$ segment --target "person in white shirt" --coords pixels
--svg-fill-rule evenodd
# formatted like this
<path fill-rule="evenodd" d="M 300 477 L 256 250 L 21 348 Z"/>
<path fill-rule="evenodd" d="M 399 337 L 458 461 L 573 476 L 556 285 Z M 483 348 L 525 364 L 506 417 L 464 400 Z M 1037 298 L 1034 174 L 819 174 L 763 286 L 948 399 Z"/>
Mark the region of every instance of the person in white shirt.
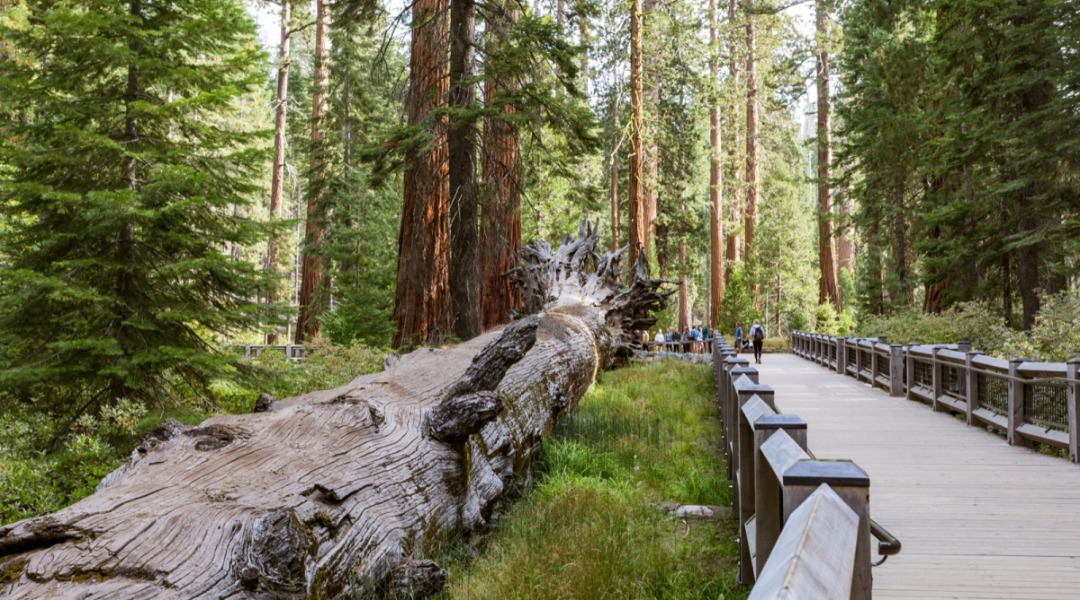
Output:
<path fill-rule="evenodd" d="M 757 364 L 761 364 L 762 349 L 765 336 L 765 331 L 757 319 L 755 320 L 748 334 L 752 342 L 754 351 L 755 360 Z"/>

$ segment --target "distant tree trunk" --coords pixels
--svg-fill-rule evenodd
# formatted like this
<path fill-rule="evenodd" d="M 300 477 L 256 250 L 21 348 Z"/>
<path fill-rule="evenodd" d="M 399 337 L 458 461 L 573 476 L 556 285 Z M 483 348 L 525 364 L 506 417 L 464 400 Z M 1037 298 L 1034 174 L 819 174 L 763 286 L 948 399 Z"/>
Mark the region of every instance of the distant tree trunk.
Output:
<path fill-rule="evenodd" d="M 723 248 L 723 210 L 721 162 L 721 110 L 718 93 L 714 92 L 711 99 L 710 124 L 710 245 L 710 302 L 709 323 L 716 325 L 719 321 L 719 312 L 725 290 Z M 719 42 L 717 32 L 717 13 L 716 0 L 710 0 L 709 12 L 710 30 L 709 62 L 711 79 L 714 85 L 719 84 Z"/>
<path fill-rule="evenodd" d="M 727 151 L 732 170 L 727 180 L 727 194 L 731 208 L 726 238 L 727 262 L 725 272 L 725 284 L 729 286 L 734 263 L 741 260 L 740 241 L 737 232 L 741 223 L 739 206 L 744 197 L 739 188 L 739 171 L 737 163 L 739 143 L 738 108 L 737 93 L 739 86 L 739 71 L 737 55 L 738 47 L 735 25 L 737 17 L 737 0 L 729 0 L 728 9 L 728 25 L 730 29 L 729 42 L 729 83 L 731 87 L 728 122 L 731 135 Z"/>
<path fill-rule="evenodd" d="M 849 196 L 841 190 L 838 194 L 837 203 L 839 215 L 839 223 L 837 231 L 838 270 L 844 270 L 853 276 L 855 267 L 854 248 L 854 242 L 852 238 L 851 219 L 853 215 L 853 203 Z"/>
<path fill-rule="evenodd" d="M 1030 331 L 1040 308 L 1039 288 L 1041 284 L 1039 273 L 1039 244 L 1029 243 L 1020 248 L 1017 252 L 1017 283 L 1019 288 L 1022 305 L 1024 330 Z M 1021 216 L 1018 221 L 1019 232 L 1026 236 L 1034 235 L 1037 228 L 1036 219 L 1030 215 L 1032 201 L 1028 200 L 1020 210 Z"/>
<path fill-rule="evenodd" d="M 830 134 L 829 61 L 826 47 L 827 27 L 827 16 L 823 0 L 817 0 L 816 5 L 817 61 L 817 165 L 819 273 L 819 304 L 829 302 L 840 312 L 841 306 L 838 288 L 832 224 L 832 197 L 829 179 L 831 157 Z"/>
<path fill-rule="evenodd" d="M 661 241 L 657 238 L 657 217 L 659 212 L 658 195 L 659 171 L 659 143 L 656 134 L 647 130 L 643 120 L 643 125 L 645 173 L 643 180 L 643 188 L 647 224 L 645 228 L 644 247 L 658 249 Z M 646 60 L 644 53 L 644 38 L 640 42 L 642 66 L 642 87 L 645 88 L 645 82 L 648 81 L 649 105 L 653 115 L 658 111 L 660 99 L 657 58 L 656 54 L 650 54 Z M 660 0 L 643 0 L 641 23 L 642 27 L 656 20 L 655 16 L 648 22 L 648 17 L 653 16 Z"/>
<path fill-rule="evenodd" d="M 872 223 L 868 229 L 865 242 L 866 246 L 866 277 L 867 303 L 870 314 L 880 315 L 884 313 L 885 303 L 884 295 L 883 258 L 881 247 L 881 242 L 878 238 L 878 223 Z"/>
<path fill-rule="evenodd" d="M 944 293 L 947 288 L 947 281 L 932 281 L 939 276 L 939 269 L 932 267 L 928 271 L 927 278 L 931 280 L 924 283 L 924 293 L 923 312 L 936 314 L 941 312 L 943 308 Z M 940 227 L 934 227 L 929 234 L 929 240 L 940 240 L 941 231 Z"/>
<path fill-rule="evenodd" d="M 753 0 L 744 0 L 744 9 L 746 21 L 746 124 L 746 173 L 745 177 L 746 195 L 744 222 L 744 256 L 748 259 L 756 254 L 754 247 L 754 230 L 757 222 L 758 184 L 757 141 L 757 105 L 756 56 L 755 27 L 753 14 L 754 6 Z"/>
<path fill-rule="evenodd" d="M 898 281 L 897 296 L 894 301 L 903 302 L 905 306 L 910 305 L 913 301 L 913 289 L 911 281 L 911 266 L 907 247 L 908 243 L 907 234 L 906 208 L 904 200 L 906 191 L 904 184 L 899 184 L 895 192 L 895 202 L 893 214 L 893 251 L 894 263 L 892 267 Z"/>
<path fill-rule="evenodd" d="M 404 178 L 404 203 L 398 244 L 399 248 L 395 297 L 393 347 L 418 345 L 443 339 L 450 331 L 448 264 L 449 192 L 445 117 L 432 118 L 431 112 L 446 105 L 448 89 L 447 69 L 447 49 L 448 37 L 447 0 L 417 0 L 413 5 L 410 63 L 410 85 L 407 103 L 407 122 L 411 125 L 423 125 L 433 140 L 425 149 L 411 148 L 406 156 Z"/>
<path fill-rule="evenodd" d="M 631 110 L 631 139 L 629 173 L 629 256 L 631 264 L 636 262 L 638 253 L 648 253 L 648 220 L 645 185 L 643 181 L 644 171 L 644 149 L 643 130 L 644 126 L 643 97 L 643 75 L 641 30 L 642 12 L 642 0 L 631 0 L 630 64 L 631 68 L 630 84 Z"/>
<path fill-rule="evenodd" d="M 609 175 L 610 179 L 609 192 L 609 197 L 611 217 L 611 252 L 617 251 L 620 245 L 620 239 L 619 235 L 621 227 L 618 197 L 618 144 L 620 132 L 618 121 L 618 101 L 616 100 L 614 113 L 615 117 L 615 126 L 612 133 L 610 152 L 610 158 Z"/>
<path fill-rule="evenodd" d="M 281 0 L 280 24 L 280 38 L 275 106 L 275 130 L 271 193 L 269 205 L 269 219 L 273 222 L 278 218 L 283 196 L 287 123 L 288 78 L 290 63 L 290 38 L 289 25 L 291 16 L 291 0 Z M 278 271 L 279 241 L 276 228 L 271 231 L 267 246 L 265 270 L 272 277 L 277 277 Z M 268 289 L 266 300 L 268 304 L 273 304 L 277 301 L 278 281 L 272 281 Z M 276 328 L 266 335 L 266 344 L 271 345 L 276 343 L 278 333 Z"/>
<path fill-rule="evenodd" d="M 486 330 L 507 322 L 511 312 L 521 307 L 521 293 L 517 286 L 513 285 L 507 274 L 517 266 L 521 248 L 521 225 L 520 192 L 521 183 L 519 143 L 517 125 L 508 119 L 490 117 L 485 121 L 482 160 L 482 173 L 484 184 L 484 201 L 481 206 L 480 253 L 482 277 L 481 304 L 482 327 Z M 489 50 L 505 44 L 508 25 L 517 22 L 520 10 L 512 2 L 497 8 L 497 14 L 489 17 L 486 23 L 486 35 Z M 484 84 L 486 104 L 490 107 L 497 101 L 498 93 L 504 88 L 514 90 L 518 85 L 516 81 L 502 82 L 487 77 Z M 503 117 L 511 117 L 517 112 L 513 104 L 503 104 L 498 110 Z"/>
<path fill-rule="evenodd" d="M 326 151 L 326 119 L 329 84 L 329 33 L 331 13 L 329 0 L 317 0 L 311 135 L 312 146 L 303 255 L 303 261 L 295 342 L 299 344 L 318 338 L 321 331 L 321 316 L 326 304 L 326 292 L 323 280 L 323 264 L 322 249 L 325 232 L 324 227 L 325 208 L 322 204 L 326 189 L 327 172 Z"/>
<path fill-rule="evenodd" d="M 465 114 L 475 103 L 475 83 L 473 79 L 475 20 L 475 0 L 451 0 L 450 9 L 451 42 L 450 47 L 449 92 L 448 98 L 450 107 L 458 110 L 450 118 L 448 132 L 450 203 L 450 293 L 453 333 L 463 341 L 479 335 L 481 329 L 480 268 L 478 252 L 476 159 L 477 133 L 472 117 Z"/>
<path fill-rule="evenodd" d="M 588 98 L 590 85 L 589 61 L 588 52 L 584 51 L 581 55 L 580 62 L 580 74 L 582 81 L 582 90 L 584 95 Z M 583 46 L 588 46 L 588 23 L 587 18 L 583 15 L 579 15 L 577 20 L 579 32 L 579 44 Z"/>
<path fill-rule="evenodd" d="M 682 332 L 689 328 L 691 320 L 688 291 L 688 277 L 686 273 L 686 247 L 685 242 L 680 240 L 678 247 L 679 268 L 683 271 L 679 278 L 678 299 L 678 323 L 679 331 Z"/>

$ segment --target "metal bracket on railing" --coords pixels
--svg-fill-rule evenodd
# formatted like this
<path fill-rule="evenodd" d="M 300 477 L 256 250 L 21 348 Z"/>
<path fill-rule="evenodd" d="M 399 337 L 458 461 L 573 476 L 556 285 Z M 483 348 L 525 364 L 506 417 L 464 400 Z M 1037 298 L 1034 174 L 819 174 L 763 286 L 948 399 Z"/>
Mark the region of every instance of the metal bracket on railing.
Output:
<path fill-rule="evenodd" d="M 878 540 L 878 553 L 882 558 L 878 561 L 871 564 L 875 567 L 879 566 L 885 562 L 888 557 L 900 553 L 901 549 L 901 542 L 894 536 L 871 518 L 870 523 L 871 534 Z"/>

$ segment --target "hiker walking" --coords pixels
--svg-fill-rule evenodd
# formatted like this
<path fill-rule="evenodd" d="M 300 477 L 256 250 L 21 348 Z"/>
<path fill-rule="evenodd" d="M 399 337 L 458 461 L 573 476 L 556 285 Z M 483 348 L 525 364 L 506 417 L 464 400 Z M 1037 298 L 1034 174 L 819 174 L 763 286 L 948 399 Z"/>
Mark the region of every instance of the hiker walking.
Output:
<path fill-rule="evenodd" d="M 743 330 L 740 322 L 735 322 L 735 331 L 734 335 L 735 337 L 734 343 L 736 350 L 740 354 L 745 347 L 743 340 Z"/>
<path fill-rule="evenodd" d="M 761 364 L 761 359 L 763 344 L 765 337 L 765 332 L 758 320 L 755 320 L 748 334 L 752 342 L 756 364 Z"/>

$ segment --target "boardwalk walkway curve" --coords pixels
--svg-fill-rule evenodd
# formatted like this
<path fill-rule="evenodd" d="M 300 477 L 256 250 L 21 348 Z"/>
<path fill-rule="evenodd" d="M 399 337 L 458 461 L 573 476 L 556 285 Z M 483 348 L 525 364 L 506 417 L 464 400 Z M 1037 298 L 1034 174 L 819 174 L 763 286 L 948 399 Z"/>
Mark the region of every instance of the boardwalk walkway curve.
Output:
<path fill-rule="evenodd" d="M 871 476 L 871 515 L 904 542 L 903 552 L 872 572 L 875 599 L 959 599 L 1072 600 L 1080 598 L 1080 467 L 1067 460 L 1007 444 L 1001 437 L 909 399 L 898 397 L 794 355 L 766 355 L 763 364 L 756 366 L 762 379 L 774 389 L 778 410 L 800 415 L 808 424 L 807 440 L 819 456 L 851 458 Z"/>

